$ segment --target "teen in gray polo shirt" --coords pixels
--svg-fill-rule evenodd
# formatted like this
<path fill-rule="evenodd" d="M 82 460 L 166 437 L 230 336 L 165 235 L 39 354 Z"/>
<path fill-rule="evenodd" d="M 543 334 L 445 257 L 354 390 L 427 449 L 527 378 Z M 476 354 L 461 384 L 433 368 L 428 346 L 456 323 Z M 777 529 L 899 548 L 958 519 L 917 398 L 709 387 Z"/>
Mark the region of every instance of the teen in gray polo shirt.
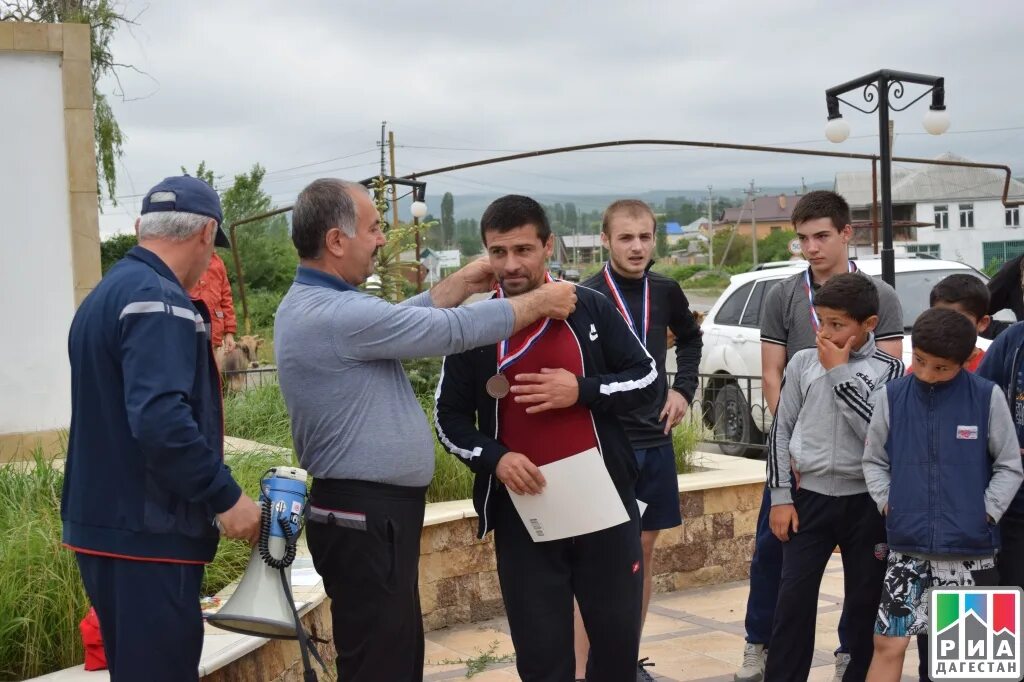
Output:
<path fill-rule="evenodd" d="M 799 236 L 802 254 L 809 264 L 807 271 L 782 280 L 767 295 L 761 317 L 762 382 L 765 399 L 770 410 L 776 413 L 785 366 L 797 351 L 815 347 L 818 322 L 812 305 L 814 292 L 832 276 L 857 270 L 855 262 L 848 259 L 848 245 L 853 236 L 849 206 L 841 196 L 831 191 L 814 191 L 804 195 L 794 208 L 791 219 Z M 781 576 L 782 546 L 769 527 L 770 500 L 766 488 L 758 520 L 755 550 L 751 565 L 750 585 L 745 622 L 747 643 L 741 668 L 734 678 L 739 682 L 754 682 L 763 678 L 765 652 L 769 645 Z M 902 309 L 894 288 L 877 279 L 871 278 L 879 293 L 879 321 L 875 331 L 875 338 L 878 349 L 897 358 L 901 358 L 904 327 Z M 840 647 L 836 659 L 836 679 L 841 679 L 849 658 L 845 646 L 844 619 L 839 624 Z"/>

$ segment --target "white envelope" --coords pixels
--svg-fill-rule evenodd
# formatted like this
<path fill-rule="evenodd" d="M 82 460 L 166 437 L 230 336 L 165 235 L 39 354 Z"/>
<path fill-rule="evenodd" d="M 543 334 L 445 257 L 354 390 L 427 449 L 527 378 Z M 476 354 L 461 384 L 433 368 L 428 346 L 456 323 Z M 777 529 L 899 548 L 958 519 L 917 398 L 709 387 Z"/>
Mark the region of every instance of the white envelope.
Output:
<path fill-rule="evenodd" d="M 616 490 L 599 451 L 595 447 L 585 451 L 539 467 L 546 481 L 543 492 L 537 495 L 519 495 L 508 492 L 528 531 L 535 542 L 549 541 L 582 535 L 606 529 L 628 521 L 629 516 Z"/>

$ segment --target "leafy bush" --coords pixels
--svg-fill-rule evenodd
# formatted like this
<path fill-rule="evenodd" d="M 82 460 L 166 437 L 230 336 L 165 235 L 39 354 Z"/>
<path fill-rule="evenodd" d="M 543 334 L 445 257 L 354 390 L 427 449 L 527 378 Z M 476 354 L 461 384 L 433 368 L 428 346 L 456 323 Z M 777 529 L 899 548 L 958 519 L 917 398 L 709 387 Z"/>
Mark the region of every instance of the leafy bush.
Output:
<path fill-rule="evenodd" d="M 83 655 L 78 625 L 89 607 L 73 553 L 61 546 L 60 496 L 64 477 L 61 467 L 37 454 L 34 463 L 11 463 L 0 465 L 0 679 L 24 679 L 82 663 Z M 251 550 L 245 542 L 221 541 L 214 562 L 206 567 L 202 594 L 212 594 L 239 578 L 248 562 Z M 229 462 L 235 477 L 247 494 L 255 499 L 258 495 L 260 478 L 269 467 L 288 462 L 286 457 L 264 453 L 236 454 Z"/>
<path fill-rule="evenodd" d="M 705 271 L 709 269 L 709 266 L 705 264 L 695 264 L 691 265 L 685 265 L 674 268 L 671 272 L 670 276 L 678 282 L 681 283 L 685 282 L 695 275 L 696 273 Z"/>
<path fill-rule="evenodd" d="M 138 244 L 136 235 L 133 233 L 113 235 L 102 241 L 100 245 L 101 265 L 101 272 L 104 274 L 132 248 Z"/>
<path fill-rule="evenodd" d="M 229 435 L 266 444 L 293 449 L 288 413 L 279 385 L 275 383 L 268 383 L 248 390 L 228 393 L 224 400 L 224 411 L 225 433 Z"/>
<path fill-rule="evenodd" d="M 61 546 L 60 494 L 63 482 L 63 472 L 51 462 L 37 454 L 34 465 L 11 463 L 0 466 L 0 679 L 24 679 L 80 663 L 84 655 L 77 625 L 88 609 L 88 601 L 81 582 L 74 554 Z"/>
<path fill-rule="evenodd" d="M 247 301 L 249 309 L 251 325 L 255 328 L 272 330 L 277 309 L 287 290 L 287 288 L 279 292 L 263 289 L 247 291 Z M 239 332 L 244 334 L 243 309 L 240 297 L 235 297 L 235 309 Z"/>
<path fill-rule="evenodd" d="M 213 595 L 231 583 L 240 578 L 248 563 L 252 551 L 248 544 L 242 541 L 221 540 L 215 559 L 211 564 L 207 565 L 201 590 L 203 595 Z M 271 467 L 283 465 L 298 465 L 293 456 L 263 452 L 248 452 L 232 455 L 228 461 L 232 474 L 245 493 L 253 499 L 258 501 L 260 490 L 260 482 L 265 472 Z"/>

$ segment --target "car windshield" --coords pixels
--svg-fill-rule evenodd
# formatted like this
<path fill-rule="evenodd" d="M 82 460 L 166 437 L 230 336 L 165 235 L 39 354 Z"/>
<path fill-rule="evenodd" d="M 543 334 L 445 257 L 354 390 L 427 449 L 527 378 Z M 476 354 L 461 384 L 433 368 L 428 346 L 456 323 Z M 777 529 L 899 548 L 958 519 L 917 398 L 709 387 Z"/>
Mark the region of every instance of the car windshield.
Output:
<path fill-rule="evenodd" d="M 973 274 L 983 279 L 976 271 L 961 269 L 939 269 L 933 270 L 895 273 L 895 288 L 902 306 L 905 332 L 909 333 L 912 328 L 914 322 L 921 313 L 929 308 L 929 295 L 933 286 L 942 279 L 953 274 Z M 879 275 L 875 279 L 882 279 Z"/>

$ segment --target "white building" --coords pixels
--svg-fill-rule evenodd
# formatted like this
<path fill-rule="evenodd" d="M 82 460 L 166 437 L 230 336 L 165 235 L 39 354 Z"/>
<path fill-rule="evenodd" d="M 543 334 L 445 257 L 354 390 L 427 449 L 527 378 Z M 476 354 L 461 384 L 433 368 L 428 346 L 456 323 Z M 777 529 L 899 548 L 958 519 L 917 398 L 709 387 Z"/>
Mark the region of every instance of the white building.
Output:
<path fill-rule="evenodd" d="M 1021 208 L 1005 208 L 1001 202 L 1005 176 L 1002 172 L 991 169 L 935 165 L 893 166 L 892 193 L 894 221 L 927 223 L 914 229 L 897 230 L 894 245 L 898 251 L 924 253 L 945 259 L 959 261 L 980 269 L 995 261 L 1002 263 L 1024 252 L 1024 233 L 1021 229 Z M 868 220 L 872 199 L 870 172 L 849 172 L 836 174 L 835 190 L 849 201 L 855 222 Z M 1024 183 L 1011 179 L 1009 193 L 1010 200 L 1024 200 Z M 967 161 L 948 152 L 937 158 L 943 160 Z"/>

